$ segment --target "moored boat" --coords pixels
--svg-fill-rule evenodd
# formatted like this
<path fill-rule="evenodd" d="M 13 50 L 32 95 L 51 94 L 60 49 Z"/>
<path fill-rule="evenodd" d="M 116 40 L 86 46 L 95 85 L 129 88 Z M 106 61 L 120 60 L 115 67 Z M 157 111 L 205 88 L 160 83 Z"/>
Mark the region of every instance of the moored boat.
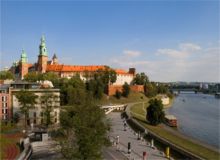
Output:
<path fill-rule="evenodd" d="M 165 115 L 165 120 L 166 124 L 172 127 L 177 127 L 177 118 L 173 115 Z"/>

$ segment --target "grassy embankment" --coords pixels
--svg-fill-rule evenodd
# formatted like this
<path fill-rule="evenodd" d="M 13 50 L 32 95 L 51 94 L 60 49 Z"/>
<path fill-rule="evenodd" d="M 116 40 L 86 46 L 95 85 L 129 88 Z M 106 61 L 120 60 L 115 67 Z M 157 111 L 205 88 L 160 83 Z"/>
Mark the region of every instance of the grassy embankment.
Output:
<path fill-rule="evenodd" d="M 120 97 L 122 98 L 118 99 L 114 96 L 108 96 L 104 95 L 103 97 L 98 103 L 102 105 L 117 104 L 123 104 L 137 102 L 144 102 L 148 101 L 148 99 L 143 93 L 139 93 L 131 92 L 128 97 L 129 98 L 126 98 L 122 96 Z"/>
<path fill-rule="evenodd" d="M 187 139 L 172 133 L 169 131 L 163 128 L 164 127 L 160 125 L 158 126 L 154 126 L 147 124 L 145 118 L 145 114 L 146 114 L 143 109 L 143 104 L 136 104 L 131 107 L 131 112 L 132 116 L 136 118 L 138 121 L 140 123 L 148 129 L 162 137 L 175 144 L 189 151 L 206 159 L 208 159 L 212 160 L 216 159 L 216 160 L 220 158 L 220 154 L 217 152 L 203 146 L 194 142 L 193 142 L 189 139 Z"/>

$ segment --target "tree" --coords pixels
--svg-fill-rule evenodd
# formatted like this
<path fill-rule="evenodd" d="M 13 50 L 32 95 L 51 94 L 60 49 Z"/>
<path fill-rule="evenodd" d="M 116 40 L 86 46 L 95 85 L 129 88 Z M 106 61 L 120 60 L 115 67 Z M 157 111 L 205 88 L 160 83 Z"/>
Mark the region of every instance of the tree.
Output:
<path fill-rule="evenodd" d="M 15 78 L 13 74 L 9 71 L 0 71 L 0 80 L 13 79 Z"/>
<path fill-rule="evenodd" d="M 58 75 L 52 72 L 48 72 L 44 73 L 42 77 L 44 77 L 42 79 L 44 80 L 53 81 L 59 78 Z"/>
<path fill-rule="evenodd" d="M 37 103 L 36 100 L 38 96 L 36 95 L 32 92 L 30 92 L 26 90 L 23 90 L 19 91 L 16 95 L 16 99 L 17 97 L 19 104 L 20 102 L 21 107 L 20 108 L 22 114 L 24 114 L 24 119 L 25 123 L 24 121 L 25 129 L 27 125 L 27 119 L 29 115 L 29 110 L 35 107 L 33 106 Z"/>
<path fill-rule="evenodd" d="M 13 117 L 13 121 L 14 123 L 18 123 L 20 118 L 19 114 L 18 113 L 14 113 Z"/>
<path fill-rule="evenodd" d="M 144 86 L 144 91 L 146 96 L 150 98 L 156 96 L 157 94 L 157 89 L 155 84 L 153 83 L 146 83 Z"/>
<path fill-rule="evenodd" d="M 69 84 L 67 91 L 67 97 L 68 105 L 72 105 L 77 104 L 79 105 L 83 103 L 79 97 L 81 97 L 85 96 L 85 90 L 84 88 L 74 87 L 70 85 Z"/>
<path fill-rule="evenodd" d="M 52 72 L 41 73 L 37 72 L 30 72 L 24 76 L 24 80 L 31 82 L 42 81 L 42 80 L 46 80 L 50 81 L 54 83 L 58 83 L 57 82 L 59 78 L 58 75 Z"/>
<path fill-rule="evenodd" d="M 122 94 L 119 90 L 116 90 L 115 97 L 118 99 L 120 99 Z"/>
<path fill-rule="evenodd" d="M 43 111 L 44 119 L 45 119 L 44 122 L 47 127 L 51 124 L 52 124 L 52 120 L 51 122 L 52 118 L 51 113 L 55 107 L 57 107 L 56 105 L 58 96 L 55 95 L 51 93 L 44 93 L 41 97 L 40 99 L 41 103 L 41 107 L 43 108 L 44 112 Z"/>
<path fill-rule="evenodd" d="M 166 85 L 162 84 L 158 84 L 157 89 L 158 94 L 161 94 L 159 93 L 163 94 L 167 94 L 168 92 L 168 87 Z"/>
<path fill-rule="evenodd" d="M 30 82 L 34 82 L 38 81 L 43 80 L 43 78 L 42 74 L 41 74 L 37 72 L 31 72 L 27 73 L 24 77 L 24 80 Z"/>
<path fill-rule="evenodd" d="M 63 130 L 64 136 L 64 141 L 62 138 L 61 145 L 61 152 L 66 159 L 81 159 L 85 160 L 96 159 L 101 159 L 102 154 L 101 151 L 104 145 L 106 145 L 107 139 L 107 132 L 109 128 L 108 122 L 106 124 L 104 111 L 99 108 L 94 102 L 91 95 L 88 94 L 84 97 L 78 97 L 84 104 L 76 104 L 72 106 L 67 107 L 65 111 L 61 112 L 61 126 Z"/>
<path fill-rule="evenodd" d="M 124 97 L 128 97 L 128 96 L 130 92 L 130 87 L 126 81 L 124 85 L 123 84 L 123 89 L 122 94 Z"/>
<path fill-rule="evenodd" d="M 100 80 L 102 79 L 94 79 L 90 80 L 88 83 L 87 81 L 87 85 L 86 87 L 87 91 L 91 92 L 93 97 L 97 99 L 101 99 L 103 95 L 104 89 L 104 85 L 102 81 Z"/>
<path fill-rule="evenodd" d="M 163 105 L 161 100 L 155 99 L 153 99 L 149 101 L 149 105 L 150 104 L 148 108 L 147 109 L 147 113 L 146 117 L 147 121 L 149 121 L 151 125 L 157 125 L 162 122 L 163 122 L 165 114 L 163 110 Z"/>
<path fill-rule="evenodd" d="M 138 74 L 140 73 L 136 74 L 136 75 L 133 81 L 133 84 L 140 85 L 146 85 L 144 84 L 149 83 L 149 80 L 147 75 L 144 74 L 146 73 L 141 72 L 143 73 Z"/>

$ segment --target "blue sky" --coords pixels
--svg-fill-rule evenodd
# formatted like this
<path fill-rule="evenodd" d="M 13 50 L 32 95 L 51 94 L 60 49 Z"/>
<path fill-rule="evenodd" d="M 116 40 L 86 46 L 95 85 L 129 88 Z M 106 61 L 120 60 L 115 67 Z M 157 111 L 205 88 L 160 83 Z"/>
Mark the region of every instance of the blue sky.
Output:
<path fill-rule="evenodd" d="M 201 1 L 194 0 L 190 1 L 90 1 L 21 1 L 1 1 L 1 63 L 0 67 L 10 66 L 12 62 L 19 59 L 22 48 L 28 53 L 28 59 L 31 63 L 37 61 L 38 49 L 41 35 L 45 34 L 49 57 L 52 57 L 53 53 L 57 54 L 60 63 L 79 65 L 99 64 L 109 65 L 114 68 L 120 68 L 127 69 L 130 67 L 136 67 L 138 72 L 145 72 L 151 80 L 158 81 L 220 81 L 219 68 L 219 63 L 220 59 L 219 54 L 219 1 Z"/>

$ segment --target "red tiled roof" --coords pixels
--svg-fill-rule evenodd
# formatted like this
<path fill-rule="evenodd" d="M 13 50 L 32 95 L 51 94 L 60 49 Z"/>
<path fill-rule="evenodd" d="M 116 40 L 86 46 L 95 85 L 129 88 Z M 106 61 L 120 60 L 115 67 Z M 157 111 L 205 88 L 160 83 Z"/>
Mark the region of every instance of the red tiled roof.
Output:
<path fill-rule="evenodd" d="M 127 74 L 127 72 L 125 70 L 121 69 L 115 69 L 115 72 L 118 74 Z"/>
<path fill-rule="evenodd" d="M 28 64 L 28 68 L 32 67 L 34 65 L 32 64 Z"/>
<path fill-rule="evenodd" d="M 99 70 L 103 70 L 107 68 L 104 66 L 99 65 L 101 66 L 79 66 L 63 65 L 47 65 L 47 71 L 63 72 L 79 72 L 88 71 L 93 72 Z"/>
<path fill-rule="evenodd" d="M 50 65 L 48 63 L 47 67 L 47 71 L 50 72 L 85 72 L 83 71 L 94 72 L 99 70 L 103 70 L 107 69 L 106 66 L 101 65 L 97 66 L 93 65 L 89 66 L 81 66 L 65 65 L 56 64 Z M 115 69 L 116 74 L 120 74 L 129 75 L 131 74 L 122 69 Z"/>

